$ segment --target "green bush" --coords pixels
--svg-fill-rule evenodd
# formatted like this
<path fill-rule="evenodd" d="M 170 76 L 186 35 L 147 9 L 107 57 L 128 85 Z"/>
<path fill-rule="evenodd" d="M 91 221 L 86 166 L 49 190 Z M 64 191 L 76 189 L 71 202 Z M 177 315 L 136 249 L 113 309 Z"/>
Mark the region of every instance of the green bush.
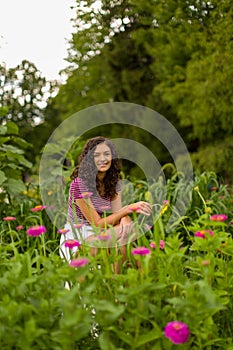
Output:
<path fill-rule="evenodd" d="M 73 268 L 59 257 L 57 228 L 47 221 L 45 210 L 32 213 L 31 209 L 40 199 L 26 199 L 21 211 L 5 203 L 7 215 L 15 214 L 16 220 L 8 221 L 2 220 L 0 228 L 1 245 L 0 250 L 1 261 L 0 278 L 0 348 L 4 350 L 13 349 L 48 349 L 52 350 L 81 349 L 107 349 L 146 349 L 167 350 L 176 348 L 182 349 L 233 349 L 232 337 L 233 329 L 231 320 L 233 305 L 233 266 L 232 215 L 233 199 L 231 188 L 219 182 L 214 172 L 195 175 L 191 193 L 184 179 L 177 180 L 175 176 L 164 185 L 160 181 L 148 184 L 140 181 L 126 185 L 123 189 L 125 198 L 129 200 L 132 193 L 135 198 L 149 200 L 155 204 L 153 214 L 153 226 L 131 246 L 127 247 L 128 263 L 121 264 L 121 270 L 119 274 L 113 272 L 114 263 L 122 257 L 112 249 L 110 256 L 105 248 L 100 248 L 97 256 L 91 257 L 89 246 L 83 246 L 79 253 L 90 260 L 85 266 Z M 177 319 L 188 326 L 190 334 L 186 343 L 174 345 L 164 334 L 165 325 Z M 185 215 L 173 222 L 173 230 L 167 232 L 166 228 L 178 195 L 186 201 L 189 194 L 189 202 Z M 37 224 L 46 226 L 47 232 L 37 237 L 27 236 L 27 228 Z M 131 253 L 136 246 L 149 248 L 149 254 L 136 256 Z M 209 218 L 215 214 L 223 214 L 229 217 L 221 221 L 214 221 Z M 19 224 L 25 227 L 20 230 L 15 229 Z M 195 235 L 196 231 L 201 233 L 204 238 Z M 161 239 L 165 245 L 159 248 Z M 64 288 L 68 281 L 70 289 Z"/>

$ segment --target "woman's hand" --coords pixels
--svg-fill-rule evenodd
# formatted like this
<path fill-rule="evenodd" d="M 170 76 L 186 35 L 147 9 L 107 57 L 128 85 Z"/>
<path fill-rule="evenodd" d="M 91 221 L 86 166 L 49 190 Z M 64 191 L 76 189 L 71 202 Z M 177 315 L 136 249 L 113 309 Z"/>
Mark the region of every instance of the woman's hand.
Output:
<path fill-rule="evenodd" d="M 121 218 L 120 223 L 120 228 L 121 236 L 126 236 L 130 233 L 132 226 L 132 221 L 130 217 L 128 216 L 123 216 L 125 217 Z"/>
<path fill-rule="evenodd" d="M 151 213 L 152 208 L 150 204 L 150 203 L 144 201 L 140 201 L 129 205 L 129 212 L 135 212 L 144 215 L 149 216 Z"/>

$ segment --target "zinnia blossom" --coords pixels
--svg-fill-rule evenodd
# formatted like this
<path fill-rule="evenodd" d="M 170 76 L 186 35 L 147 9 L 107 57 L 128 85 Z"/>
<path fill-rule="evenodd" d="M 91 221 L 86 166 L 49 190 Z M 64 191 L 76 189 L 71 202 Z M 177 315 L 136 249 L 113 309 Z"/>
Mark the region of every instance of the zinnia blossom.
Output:
<path fill-rule="evenodd" d="M 111 235 L 110 235 L 106 233 L 102 233 L 96 237 L 103 241 L 105 241 L 111 238 Z"/>
<path fill-rule="evenodd" d="M 174 344 L 179 344 L 187 342 L 190 334 L 188 326 L 184 323 L 179 321 L 172 321 L 174 322 L 169 322 L 164 329 L 164 335 Z"/>
<path fill-rule="evenodd" d="M 83 192 L 77 197 L 80 198 L 87 198 L 91 197 L 93 193 L 88 191 L 84 192 Z"/>
<path fill-rule="evenodd" d="M 60 229 L 56 232 L 59 234 L 65 234 L 71 231 L 68 229 Z"/>
<path fill-rule="evenodd" d="M 37 226 L 30 227 L 27 231 L 28 236 L 38 236 L 46 232 L 46 228 L 43 226 L 35 225 Z"/>
<path fill-rule="evenodd" d="M 197 237 L 199 237 L 203 239 L 206 238 L 206 234 L 210 234 L 208 235 L 212 236 L 214 235 L 213 231 L 209 230 L 203 230 L 195 232 L 194 236 Z"/>
<path fill-rule="evenodd" d="M 16 225 L 16 230 L 19 231 L 24 229 L 24 226 L 20 225 L 18 225 L 17 227 Z"/>
<path fill-rule="evenodd" d="M 6 216 L 8 217 L 4 217 L 3 220 L 6 221 L 12 221 L 16 220 L 16 217 L 10 216 Z"/>
<path fill-rule="evenodd" d="M 89 263 L 89 259 L 87 258 L 83 258 L 79 257 L 81 258 L 71 260 L 71 262 L 69 264 L 70 267 L 81 267 L 87 265 Z"/>
<path fill-rule="evenodd" d="M 142 246 L 141 247 L 137 247 L 132 250 L 132 254 L 135 255 L 145 255 L 150 254 L 150 249 L 146 247 Z"/>
<path fill-rule="evenodd" d="M 78 229 L 83 228 L 81 227 L 85 224 L 80 223 L 72 225 L 74 226 L 74 228 Z"/>
<path fill-rule="evenodd" d="M 165 242 L 162 240 L 160 240 L 160 249 L 162 249 L 163 250 L 165 246 Z M 150 245 L 151 248 L 154 249 L 156 248 L 156 243 L 155 242 L 151 242 Z"/>
<path fill-rule="evenodd" d="M 139 212 L 137 211 L 141 210 L 141 207 L 142 206 L 133 204 L 129 206 L 129 211 L 134 212 Z"/>
<path fill-rule="evenodd" d="M 101 206 L 100 209 L 103 211 L 107 211 L 111 209 L 111 206 L 109 205 L 103 205 L 105 206 Z"/>
<path fill-rule="evenodd" d="M 78 241 L 76 240 L 68 240 L 64 242 L 64 246 L 70 248 L 68 249 L 73 249 L 74 247 L 78 247 L 82 244 Z"/>
<path fill-rule="evenodd" d="M 215 214 L 211 216 L 210 219 L 210 220 L 214 221 L 218 221 L 220 222 L 224 221 L 228 219 L 227 215 L 223 214 Z"/>
<path fill-rule="evenodd" d="M 29 209 L 33 212 L 41 211 L 46 208 L 46 206 L 42 205 L 37 205 L 39 206 L 34 206 L 36 207 Z"/>

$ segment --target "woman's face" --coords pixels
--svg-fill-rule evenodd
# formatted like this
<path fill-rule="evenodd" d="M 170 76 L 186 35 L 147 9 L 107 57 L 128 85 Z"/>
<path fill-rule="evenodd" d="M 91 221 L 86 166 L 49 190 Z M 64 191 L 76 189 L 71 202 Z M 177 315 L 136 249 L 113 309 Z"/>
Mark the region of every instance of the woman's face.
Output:
<path fill-rule="evenodd" d="M 111 149 L 104 143 L 100 143 L 102 144 L 97 145 L 95 150 L 94 153 L 94 162 L 97 168 L 98 172 L 105 172 L 111 167 L 112 157 Z"/>

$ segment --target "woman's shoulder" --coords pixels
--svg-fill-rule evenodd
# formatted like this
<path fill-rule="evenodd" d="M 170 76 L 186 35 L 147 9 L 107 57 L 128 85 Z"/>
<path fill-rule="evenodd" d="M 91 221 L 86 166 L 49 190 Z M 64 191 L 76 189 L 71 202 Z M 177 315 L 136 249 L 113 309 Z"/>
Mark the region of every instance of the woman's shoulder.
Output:
<path fill-rule="evenodd" d="M 84 181 L 84 180 L 79 177 L 77 177 L 73 179 L 70 186 L 71 188 L 73 187 L 78 188 L 83 191 L 87 191 L 87 187 Z"/>
<path fill-rule="evenodd" d="M 116 184 L 116 187 L 115 188 L 117 193 L 120 192 L 121 192 L 122 188 L 122 184 L 120 179 Z"/>

